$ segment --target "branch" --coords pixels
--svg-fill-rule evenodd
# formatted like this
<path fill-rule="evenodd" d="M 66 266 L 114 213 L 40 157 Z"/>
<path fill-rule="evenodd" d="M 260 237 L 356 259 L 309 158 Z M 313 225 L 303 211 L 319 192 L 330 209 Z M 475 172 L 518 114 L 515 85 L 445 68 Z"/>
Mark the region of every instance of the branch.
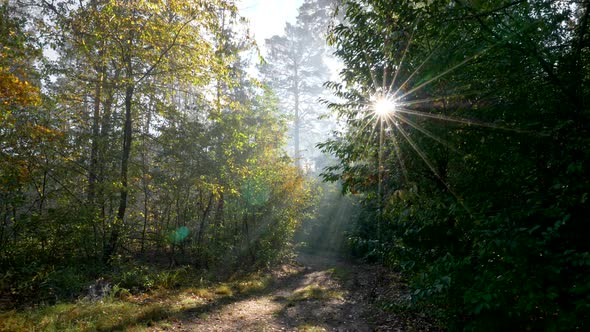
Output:
<path fill-rule="evenodd" d="M 465 8 L 471 11 L 473 15 L 464 16 L 460 18 L 461 20 L 466 19 L 486 17 L 514 6 L 527 2 L 527 0 L 519 0 L 511 2 L 507 4 L 494 9 L 483 12 L 477 13 L 474 9 L 469 7 L 461 0 L 455 0 L 456 3 L 458 3 Z"/>
<path fill-rule="evenodd" d="M 555 73 L 551 64 L 545 59 L 539 53 L 534 43 L 529 40 L 525 40 L 531 46 L 528 51 L 534 50 L 528 53 L 526 49 L 510 43 L 506 43 L 506 46 L 526 56 L 530 55 L 538 62 L 542 69 L 547 74 L 550 83 L 558 87 L 565 96 L 568 97 L 575 107 L 579 108 L 579 104 L 575 95 L 572 95 L 569 88 L 564 83 Z M 471 17 L 475 18 L 483 29 L 490 34 L 500 43 L 505 42 L 504 38 L 490 28 L 482 19 L 483 15 L 478 14 L 475 9 L 467 5 L 461 0 L 455 0 L 455 2 L 462 6 L 467 10 L 473 13 Z M 519 0 L 502 7 L 504 9 L 524 1 Z"/>

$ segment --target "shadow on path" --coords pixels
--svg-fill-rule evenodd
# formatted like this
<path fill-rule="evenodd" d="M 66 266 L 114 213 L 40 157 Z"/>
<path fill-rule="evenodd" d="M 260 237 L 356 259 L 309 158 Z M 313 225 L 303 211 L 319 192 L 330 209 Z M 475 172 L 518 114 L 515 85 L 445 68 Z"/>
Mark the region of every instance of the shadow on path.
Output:
<path fill-rule="evenodd" d="M 372 330 L 365 320 L 365 312 L 368 307 L 359 295 L 343 286 L 343 280 L 351 275 L 352 267 L 332 256 L 300 254 L 298 260 L 300 266 L 297 272 L 279 280 L 267 289 L 252 295 L 221 299 L 213 303 L 185 311 L 181 315 L 181 319 L 171 326 L 168 330 L 183 331 L 368 331 Z"/>

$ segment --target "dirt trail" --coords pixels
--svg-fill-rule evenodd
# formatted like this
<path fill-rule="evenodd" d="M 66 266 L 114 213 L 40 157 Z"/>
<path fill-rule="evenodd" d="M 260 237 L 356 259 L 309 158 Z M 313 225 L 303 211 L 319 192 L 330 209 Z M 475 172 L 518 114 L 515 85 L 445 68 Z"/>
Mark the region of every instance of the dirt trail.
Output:
<path fill-rule="evenodd" d="M 370 281 L 363 269 L 356 268 L 334 257 L 301 254 L 298 258 L 298 266 L 295 270 L 279 279 L 266 293 L 257 296 L 214 304 L 207 310 L 189 315 L 186 320 L 177 323 L 172 329 L 178 331 L 371 331 L 376 330 L 367 323 L 367 314 L 370 307 L 365 301 L 363 290 L 369 288 Z"/>

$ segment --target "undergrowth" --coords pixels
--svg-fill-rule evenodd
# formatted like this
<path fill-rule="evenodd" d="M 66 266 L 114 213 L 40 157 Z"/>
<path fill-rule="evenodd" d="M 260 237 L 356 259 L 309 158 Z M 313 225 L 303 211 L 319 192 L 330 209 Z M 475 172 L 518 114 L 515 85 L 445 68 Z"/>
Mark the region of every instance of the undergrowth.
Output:
<path fill-rule="evenodd" d="M 0 311 L 0 331 L 111 331 L 115 330 L 142 331 L 152 326 L 164 328 L 173 320 L 180 318 L 187 312 L 201 309 L 205 310 L 208 303 L 226 298 L 251 294 L 262 291 L 271 285 L 272 278 L 258 272 L 243 275 L 224 282 L 216 281 L 212 275 L 186 267 L 177 268 L 172 270 L 148 271 L 146 266 L 138 266 L 131 269 L 116 271 L 99 280 L 104 283 L 109 282 L 108 292 L 98 299 L 92 299 L 80 292 L 77 299 L 51 304 L 37 304 Z"/>

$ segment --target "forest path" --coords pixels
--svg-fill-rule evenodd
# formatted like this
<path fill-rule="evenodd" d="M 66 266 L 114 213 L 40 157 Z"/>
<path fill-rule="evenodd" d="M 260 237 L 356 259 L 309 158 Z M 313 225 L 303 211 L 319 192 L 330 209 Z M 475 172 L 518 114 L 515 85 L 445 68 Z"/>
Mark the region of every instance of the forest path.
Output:
<path fill-rule="evenodd" d="M 253 296 L 231 299 L 218 303 L 211 304 L 207 309 L 187 314 L 185 319 L 176 322 L 169 330 L 182 331 L 370 331 L 374 330 L 367 321 L 370 306 L 367 299 L 368 291 L 375 275 L 369 267 L 353 265 L 330 255 L 317 255 L 299 254 L 296 267 L 279 277 L 264 293 Z"/>

